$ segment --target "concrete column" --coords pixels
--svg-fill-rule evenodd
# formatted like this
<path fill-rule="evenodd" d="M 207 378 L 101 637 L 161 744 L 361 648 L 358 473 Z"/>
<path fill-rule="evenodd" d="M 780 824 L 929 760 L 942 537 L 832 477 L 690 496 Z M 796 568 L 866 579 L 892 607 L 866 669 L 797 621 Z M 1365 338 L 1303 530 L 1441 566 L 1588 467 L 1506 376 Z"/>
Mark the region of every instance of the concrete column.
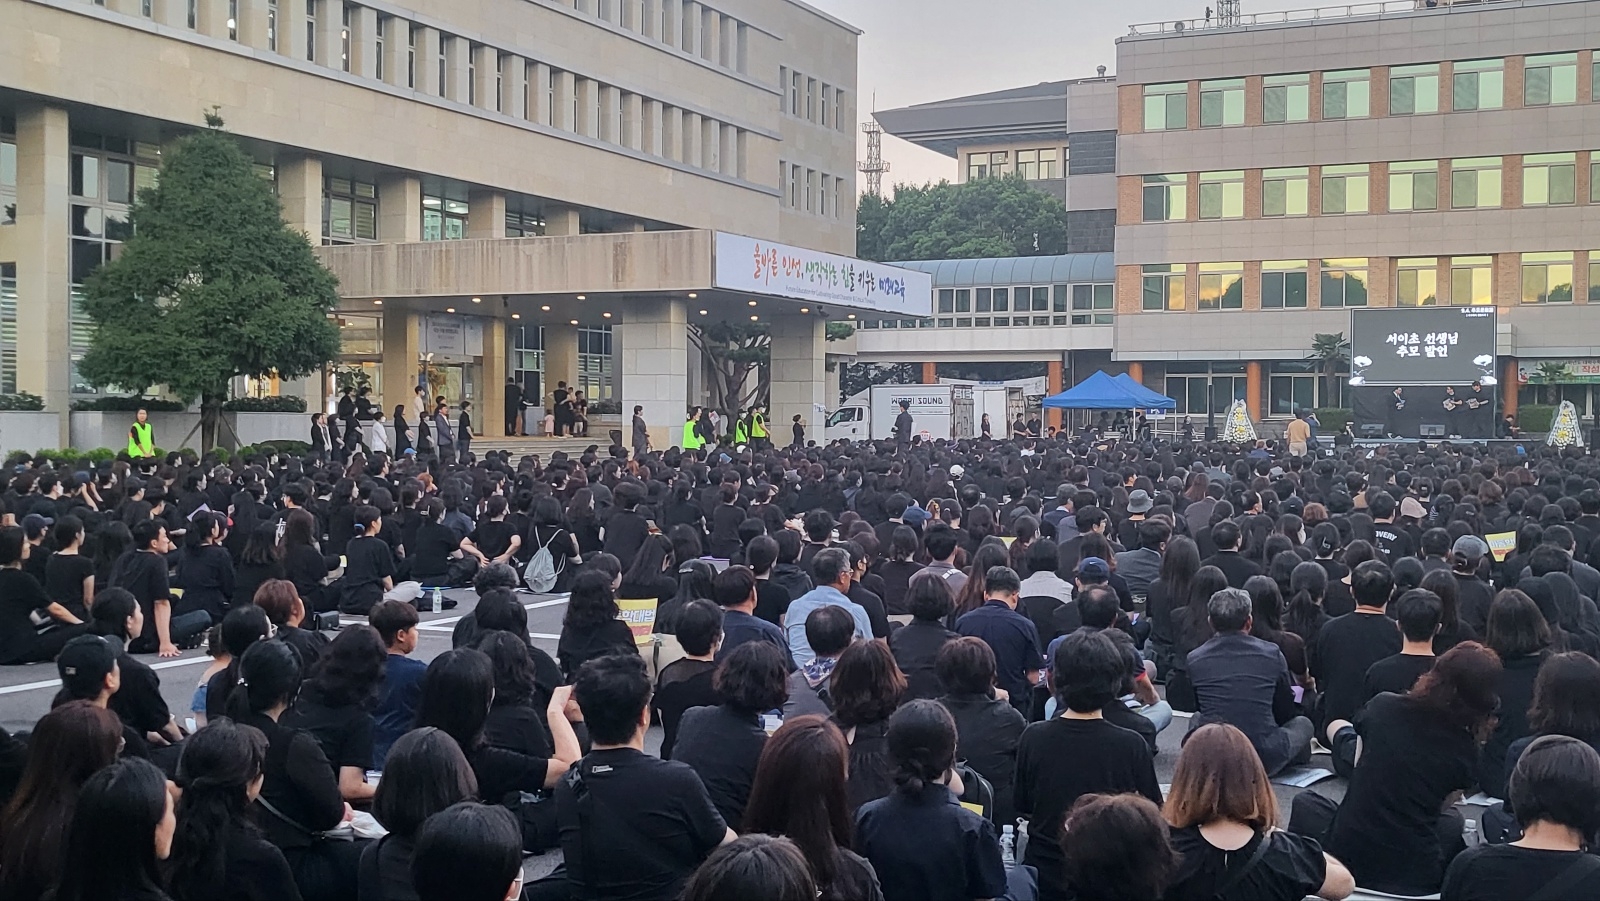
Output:
<path fill-rule="evenodd" d="M 656 156 L 664 156 L 663 139 L 663 104 L 658 100 L 650 99 L 643 102 L 643 119 L 641 129 L 641 149 L 646 153 Z"/>
<path fill-rule="evenodd" d="M 600 88 L 599 126 L 596 132 L 597 138 L 608 143 L 618 144 L 622 143 L 619 125 L 621 111 L 622 97 L 620 88 L 607 85 Z"/>
<path fill-rule="evenodd" d="M 420 316 L 400 308 L 393 307 L 384 309 L 382 327 L 383 360 L 381 364 L 383 408 L 387 416 L 398 405 L 409 405 L 418 381 L 420 349 Z M 414 440 L 416 433 L 416 422 L 409 422 Z M 390 304 L 399 303 L 391 299 Z"/>
<path fill-rule="evenodd" d="M 721 45 L 721 15 L 713 10 L 701 6 L 700 11 L 701 26 L 699 46 L 699 55 L 704 59 L 714 63 L 718 62 Z"/>
<path fill-rule="evenodd" d="M 445 40 L 445 74 L 444 95 L 447 99 L 464 104 L 469 102 L 469 71 L 470 49 L 468 42 L 463 38 L 448 35 Z"/>
<path fill-rule="evenodd" d="M 622 96 L 621 134 L 619 136 L 619 142 L 630 149 L 639 150 L 643 148 L 643 101 L 639 94 L 627 93 Z"/>
<path fill-rule="evenodd" d="M 342 0 L 318 0 L 317 7 L 315 63 L 332 69 L 344 71 L 344 63 L 341 58 L 343 54 L 343 7 Z"/>
<path fill-rule="evenodd" d="M 737 177 L 741 174 L 740 163 L 740 132 L 731 125 L 723 124 L 720 130 L 721 147 L 720 152 L 719 171 L 726 175 Z"/>
<path fill-rule="evenodd" d="M 1135 381 L 1143 384 L 1144 374 L 1144 367 L 1142 362 L 1135 361 L 1128 364 L 1128 375 Z M 1052 389 L 1051 393 L 1057 393 L 1063 389 L 1057 387 Z"/>
<path fill-rule="evenodd" d="M 513 54 L 504 54 L 498 61 L 502 95 L 501 112 L 518 119 L 531 119 L 529 112 L 529 102 L 532 92 L 532 86 L 524 83 L 528 76 L 527 61 L 523 58 Z"/>
<path fill-rule="evenodd" d="M 552 74 L 549 64 L 537 62 L 532 64 L 526 90 L 526 118 L 530 121 L 542 124 L 549 124 L 553 123 L 549 90 Z"/>
<path fill-rule="evenodd" d="M 1257 361 L 1249 361 L 1246 367 L 1247 389 L 1247 410 L 1252 420 L 1259 421 L 1262 415 L 1262 370 L 1261 363 Z"/>
<path fill-rule="evenodd" d="M 473 76 L 476 82 L 475 93 L 476 105 L 484 110 L 501 111 L 503 105 L 503 96 L 500 91 L 500 67 L 499 52 L 495 47 L 479 46 L 471 50 L 473 61 Z"/>
<path fill-rule="evenodd" d="M 379 57 L 377 35 L 379 14 L 376 9 L 364 6 L 357 6 L 352 10 L 351 21 L 351 50 L 350 73 L 364 78 L 377 79 Z M 386 35 L 386 44 L 391 38 Z"/>
<path fill-rule="evenodd" d="M 684 112 L 681 130 L 683 147 L 680 161 L 692 166 L 699 167 L 703 166 L 703 117 L 697 113 Z"/>
<path fill-rule="evenodd" d="M 285 222 L 292 228 L 305 232 L 314 246 L 322 244 L 322 165 L 319 156 L 299 155 L 279 160 L 278 175 L 279 196 Z"/>
<path fill-rule="evenodd" d="M 421 180 L 413 175 L 390 174 L 380 177 L 378 184 L 378 238 L 385 243 L 415 243 L 422 241 L 421 218 Z"/>
<path fill-rule="evenodd" d="M 930 385 L 938 383 L 937 374 L 937 368 L 936 363 L 925 361 L 921 363 L 920 384 Z"/>
<path fill-rule="evenodd" d="M 484 322 L 481 402 L 474 420 L 485 437 L 506 437 L 504 417 L 508 356 L 508 334 L 507 321 L 497 316 Z"/>
<path fill-rule="evenodd" d="M 544 393 L 541 402 L 546 410 L 553 410 L 552 393 L 562 381 L 570 388 L 576 385 L 578 377 L 578 328 L 565 320 L 554 322 L 548 321 L 543 324 L 544 358 L 543 382 L 541 388 Z"/>
<path fill-rule="evenodd" d="M 639 33 L 649 38 L 659 38 L 661 21 L 660 7 L 662 0 L 642 0 L 642 8 L 640 14 Z"/>
<path fill-rule="evenodd" d="M 702 168 L 712 171 L 719 171 L 721 163 L 720 155 L 721 143 L 720 135 L 721 127 L 717 121 L 709 118 L 701 117 L 700 146 L 701 157 L 699 164 Z"/>
<path fill-rule="evenodd" d="M 107 0 L 107 8 L 114 12 L 122 13 L 122 14 L 142 17 L 142 5 L 141 0 Z"/>
<path fill-rule="evenodd" d="M 1059 393 L 1063 390 L 1063 365 L 1061 359 L 1047 360 L 1047 395 L 1053 395 Z M 1062 410 L 1058 408 L 1047 409 L 1047 424 L 1059 428 L 1062 424 Z M 1134 380 L 1139 380 L 1139 375 L 1133 375 Z M 1130 375 L 1132 375 L 1132 365 L 1130 366 Z"/>
<path fill-rule="evenodd" d="M 682 126 L 683 112 L 678 108 L 664 105 L 661 133 L 661 156 L 669 160 L 680 161 L 684 159 L 682 143 Z"/>
<path fill-rule="evenodd" d="M 16 217 L 12 246 L 17 252 L 16 334 L 17 389 L 44 397 L 47 409 L 60 414 L 60 447 L 71 446 L 68 413 L 70 405 L 70 291 L 69 114 L 61 107 L 23 105 L 17 110 Z"/>
<path fill-rule="evenodd" d="M 598 92 L 601 86 L 591 79 L 575 79 L 575 86 L 577 102 L 574 129 L 578 134 L 595 138 L 598 134 L 596 118 L 599 104 Z"/>
<path fill-rule="evenodd" d="M 578 209 L 569 207 L 554 207 L 546 212 L 546 236 L 576 236 L 581 234 L 580 213 Z M 549 324 L 546 328 L 548 334 Z"/>
<path fill-rule="evenodd" d="M 573 72 L 566 71 L 552 72 L 555 83 L 555 108 L 552 115 L 551 123 L 554 127 L 568 131 L 577 131 L 577 122 L 574 113 L 574 100 L 577 96 L 577 79 Z"/>
<path fill-rule="evenodd" d="M 257 50 L 268 51 L 269 44 L 268 0 L 240 0 L 239 4 L 238 39 L 240 43 Z M 137 0 L 132 0 L 132 5 L 137 7 Z"/>
<path fill-rule="evenodd" d="M 415 59 L 416 69 L 415 90 L 428 96 L 439 96 L 441 92 L 438 61 L 439 57 L 439 32 L 432 28 L 422 28 L 417 35 Z"/>
<path fill-rule="evenodd" d="M 1519 373 L 1519 363 L 1516 357 L 1506 357 L 1504 361 L 1500 383 L 1502 395 L 1501 400 L 1501 414 L 1515 416 L 1518 411 L 1518 389 L 1520 384 Z"/>
<path fill-rule="evenodd" d="M 626 440 L 633 407 L 640 404 L 655 447 L 664 448 L 677 445 L 682 440 L 682 429 L 688 402 L 688 314 L 686 302 L 680 299 L 629 299 L 623 311 L 619 337 L 621 358 L 620 391 Z"/>
<path fill-rule="evenodd" d="M 471 239 L 505 238 L 506 198 L 503 193 L 485 190 L 471 190 L 469 194 L 469 207 L 467 227 L 467 237 Z"/>
<path fill-rule="evenodd" d="M 279 53 L 297 61 L 306 61 L 308 52 L 306 17 L 307 0 L 279 0 L 277 18 L 277 48 Z M 181 0 L 164 0 L 169 4 L 181 3 Z"/>
<path fill-rule="evenodd" d="M 222 40 L 229 40 L 228 21 L 230 17 L 230 0 L 197 0 L 196 7 L 197 16 L 196 31 L 202 34 Z"/>
<path fill-rule="evenodd" d="M 388 21 L 383 50 L 383 80 L 388 84 L 404 88 L 409 87 L 408 75 L 410 60 L 410 23 L 399 17 L 391 17 Z"/>
<path fill-rule="evenodd" d="M 768 421 L 781 431 L 798 413 L 808 422 L 818 422 L 817 407 L 825 404 L 825 322 L 821 317 L 795 314 L 779 314 L 769 317 L 771 329 L 771 390 Z"/>
<path fill-rule="evenodd" d="M 188 20 L 187 16 L 188 4 L 187 0 L 154 0 L 153 14 L 157 23 L 176 29 L 188 29 Z"/>

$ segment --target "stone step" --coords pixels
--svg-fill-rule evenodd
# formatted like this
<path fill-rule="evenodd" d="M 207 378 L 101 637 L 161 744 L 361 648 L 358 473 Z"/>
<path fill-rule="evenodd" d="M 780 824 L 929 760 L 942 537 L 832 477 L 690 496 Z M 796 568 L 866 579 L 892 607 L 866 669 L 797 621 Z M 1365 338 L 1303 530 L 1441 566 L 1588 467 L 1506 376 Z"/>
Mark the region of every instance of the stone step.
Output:
<path fill-rule="evenodd" d="M 525 455 L 537 455 L 542 460 L 548 460 L 552 454 L 558 451 L 564 452 L 570 457 L 582 456 L 593 445 L 600 456 L 607 456 L 610 442 L 609 435 L 599 434 L 592 437 L 544 437 L 478 438 L 473 440 L 471 449 L 474 454 L 481 455 L 490 451 L 509 451 L 514 460 Z"/>

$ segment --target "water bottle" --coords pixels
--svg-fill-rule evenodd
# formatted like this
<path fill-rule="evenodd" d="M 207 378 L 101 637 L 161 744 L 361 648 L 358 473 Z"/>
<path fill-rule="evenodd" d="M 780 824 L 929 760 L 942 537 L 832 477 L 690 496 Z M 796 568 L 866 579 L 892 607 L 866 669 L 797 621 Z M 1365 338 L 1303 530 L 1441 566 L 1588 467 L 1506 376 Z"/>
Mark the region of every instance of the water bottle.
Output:
<path fill-rule="evenodd" d="M 442 587 L 434 587 L 432 597 L 432 613 L 440 613 L 443 609 L 443 602 Z"/>
<path fill-rule="evenodd" d="M 1470 849 L 1476 847 L 1480 844 L 1478 825 L 1477 821 L 1467 820 L 1463 826 L 1462 835 L 1465 847 Z"/>
<path fill-rule="evenodd" d="M 1015 831 L 1013 825 L 1004 825 L 1000 843 L 1003 863 L 1009 868 L 1015 865 Z"/>

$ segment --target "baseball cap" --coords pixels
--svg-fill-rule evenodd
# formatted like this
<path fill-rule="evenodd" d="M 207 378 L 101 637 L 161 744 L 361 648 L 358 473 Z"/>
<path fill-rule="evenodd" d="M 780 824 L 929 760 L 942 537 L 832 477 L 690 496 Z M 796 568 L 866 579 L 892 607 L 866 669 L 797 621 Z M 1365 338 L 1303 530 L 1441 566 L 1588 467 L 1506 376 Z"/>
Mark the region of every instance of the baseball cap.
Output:
<path fill-rule="evenodd" d="M 1454 542 L 1452 549 L 1453 554 L 1459 554 L 1469 559 L 1481 558 L 1489 552 L 1489 548 L 1486 542 L 1474 535 L 1463 535 Z"/>
<path fill-rule="evenodd" d="M 82 635 L 68 642 L 56 658 L 58 674 L 69 693 L 77 697 L 90 697 L 98 694 L 106 676 L 115 668 L 118 654 L 108 641 L 97 635 Z"/>
<path fill-rule="evenodd" d="M 964 474 L 964 467 L 959 464 L 956 464 L 949 467 L 949 473 L 952 479 L 960 479 Z"/>
<path fill-rule="evenodd" d="M 22 527 L 29 538 L 36 537 L 44 533 L 47 528 L 53 524 L 54 519 L 37 514 L 27 514 L 21 522 Z"/>
<path fill-rule="evenodd" d="M 1148 512 L 1153 506 L 1153 501 L 1148 492 L 1142 489 L 1136 489 L 1128 495 L 1127 508 L 1130 513 L 1140 514 Z"/>
<path fill-rule="evenodd" d="M 906 508 L 901 517 L 904 522 L 908 524 L 915 525 L 924 522 L 930 518 L 929 512 L 915 503 Z"/>
<path fill-rule="evenodd" d="M 1104 579 L 1108 579 L 1110 574 L 1109 566 L 1103 558 L 1097 557 L 1087 557 L 1078 562 L 1077 573 L 1081 576 Z"/>
<path fill-rule="evenodd" d="M 1408 496 L 1402 499 L 1399 509 L 1401 517 L 1406 518 L 1422 519 L 1426 517 L 1426 510 L 1416 498 Z"/>

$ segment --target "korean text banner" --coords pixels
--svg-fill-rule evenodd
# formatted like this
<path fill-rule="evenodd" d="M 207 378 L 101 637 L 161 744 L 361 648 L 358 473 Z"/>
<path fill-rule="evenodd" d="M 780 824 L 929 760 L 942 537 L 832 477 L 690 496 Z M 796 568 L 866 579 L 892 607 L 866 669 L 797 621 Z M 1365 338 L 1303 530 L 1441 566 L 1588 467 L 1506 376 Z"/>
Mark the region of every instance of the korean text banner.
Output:
<path fill-rule="evenodd" d="M 715 235 L 713 286 L 723 290 L 776 296 L 812 304 L 878 312 L 900 317 L 923 317 L 932 316 L 932 277 L 927 273 L 720 232 Z"/>
<path fill-rule="evenodd" d="M 1465 386 L 1475 381 L 1495 385 L 1496 319 L 1491 306 L 1366 309 L 1351 310 L 1351 384 L 1375 386 L 1435 385 Z"/>

